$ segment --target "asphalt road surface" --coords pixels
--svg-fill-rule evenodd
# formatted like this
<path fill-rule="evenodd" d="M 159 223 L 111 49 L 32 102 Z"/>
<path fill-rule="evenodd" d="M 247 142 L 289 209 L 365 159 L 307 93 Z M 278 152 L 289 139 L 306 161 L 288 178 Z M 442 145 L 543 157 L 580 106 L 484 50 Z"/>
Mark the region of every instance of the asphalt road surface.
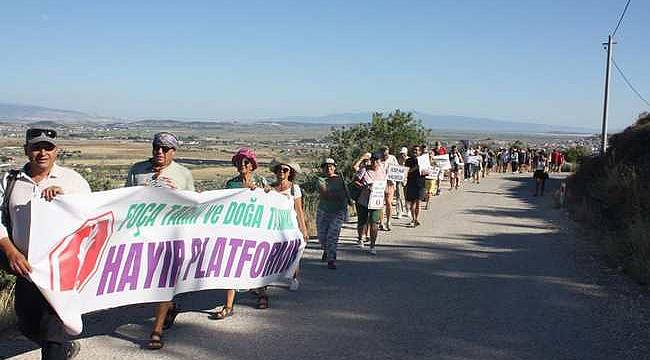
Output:
<path fill-rule="evenodd" d="M 314 241 L 305 252 L 302 264 L 302 282 L 298 293 L 279 287 L 270 288 L 270 310 L 255 310 L 255 299 L 246 294 L 238 294 L 235 316 L 219 321 L 208 320 L 208 316 L 224 299 L 223 291 L 209 291 L 184 295 L 178 299 L 182 310 L 173 329 L 165 333 L 165 348 L 157 352 L 144 349 L 151 327 L 153 306 L 149 304 L 109 310 L 86 316 L 79 359 L 107 359 L 392 359 L 650 359 L 644 291 L 620 274 L 609 272 L 587 246 L 584 250 L 564 212 L 553 206 L 552 194 L 560 180 L 552 178 L 545 198 L 532 197 L 532 178 L 528 175 L 492 175 L 478 184 L 465 183 L 461 191 L 447 191 L 432 200 L 430 210 L 423 211 L 422 226 L 408 229 L 406 219 L 394 220 L 393 231 L 380 233 L 378 254 L 373 256 L 357 248 L 352 224 L 347 224 L 342 236 L 337 270 L 328 270 L 320 260 L 321 253 Z M 14 331 L 0 335 L 0 358 L 39 359 L 39 351 Z"/>

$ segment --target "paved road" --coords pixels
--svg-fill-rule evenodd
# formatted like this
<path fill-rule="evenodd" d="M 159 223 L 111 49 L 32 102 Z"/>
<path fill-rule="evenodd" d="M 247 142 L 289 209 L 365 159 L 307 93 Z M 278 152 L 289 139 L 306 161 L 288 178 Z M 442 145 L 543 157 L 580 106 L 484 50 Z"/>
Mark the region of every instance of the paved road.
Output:
<path fill-rule="evenodd" d="M 97 360 L 118 358 L 163 359 L 498 359 L 648 359 L 648 323 L 637 310 L 648 305 L 635 286 L 616 274 L 605 274 L 589 254 L 584 254 L 561 210 L 553 209 L 550 190 L 545 198 L 531 197 L 531 177 L 493 175 L 478 185 L 468 184 L 459 192 L 446 192 L 434 199 L 432 209 L 424 212 L 423 225 L 416 229 L 407 228 L 404 220 L 397 221 L 392 232 L 381 232 L 377 256 L 371 256 L 356 248 L 351 225 L 344 233 L 337 270 L 326 270 L 316 245 L 311 245 L 304 256 L 302 288 L 294 294 L 280 287 L 271 289 L 271 310 L 255 310 L 253 298 L 241 295 L 234 317 L 221 321 L 208 320 L 208 312 L 224 299 L 222 292 L 210 291 L 185 296 L 179 300 L 183 310 L 173 330 L 166 334 L 166 347 L 161 351 L 153 352 L 141 349 L 150 329 L 152 305 L 144 305 L 107 311 L 87 317 L 80 358 Z M 5 334 L 0 344 L 0 358 L 16 355 L 15 359 L 38 359 L 38 354 L 26 340 Z M 620 283 L 625 291 L 618 296 Z"/>

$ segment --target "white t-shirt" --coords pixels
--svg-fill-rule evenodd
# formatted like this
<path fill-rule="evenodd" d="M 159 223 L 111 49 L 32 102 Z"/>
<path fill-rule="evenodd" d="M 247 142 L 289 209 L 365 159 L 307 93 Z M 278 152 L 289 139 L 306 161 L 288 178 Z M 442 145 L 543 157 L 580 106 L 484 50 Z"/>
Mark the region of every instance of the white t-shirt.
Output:
<path fill-rule="evenodd" d="M 299 185 L 298 185 L 294 183 L 292 186 L 282 191 L 275 191 L 277 192 L 288 197 L 291 202 L 292 207 L 293 207 L 295 203 L 294 204 L 295 199 L 302 198 L 302 192 Z M 293 192 L 292 190 L 293 187 Z"/>
<path fill-rule="evenodd" d="M 83 193 L 91 194 L 91 190 L 86 180 L 74 170 L 54 164 L 48 176 L 37 184 L 31 177 L 26 174 L 27 164 L 19 173 L 13 189 L 9 203 L 9 210 L 12 223 L 12 239 L 17 249 L 26 256 L 28 255 L 31 218 L 31 201 L 40 197 L 43 190 L 51 186 L 57 186 L 63 189 L 64 194 Z M 4 193 L 8 174 L 5 174 L 2 179 L 0 202 L 4 197 Z M 0 238 L 7 236 L 7 230 L 4 226 L 0 224 Z"/>

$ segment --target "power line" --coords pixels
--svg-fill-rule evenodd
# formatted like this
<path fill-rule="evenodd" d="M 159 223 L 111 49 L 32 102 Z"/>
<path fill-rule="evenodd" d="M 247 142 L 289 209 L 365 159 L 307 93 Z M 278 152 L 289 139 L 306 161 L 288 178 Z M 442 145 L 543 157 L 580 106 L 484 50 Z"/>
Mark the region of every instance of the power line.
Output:
<path fill-rule="evenodd" d="M 631 0 L 628 0 L 621 15 L 615 28 L 612 34 L 612 38 L 615 35 L 620 26 L 625 15 Z"/>
<path fill-rule="evenodd" d="M 641 94 L 631 83 L 625 75 L 622 70 L 613 58 L 612 62 L 615 67 L 625 82 L 628 86 L 639 98 L 641 100 L 649 107 L 650 107 L 650 102 L 644 98 Z"/>

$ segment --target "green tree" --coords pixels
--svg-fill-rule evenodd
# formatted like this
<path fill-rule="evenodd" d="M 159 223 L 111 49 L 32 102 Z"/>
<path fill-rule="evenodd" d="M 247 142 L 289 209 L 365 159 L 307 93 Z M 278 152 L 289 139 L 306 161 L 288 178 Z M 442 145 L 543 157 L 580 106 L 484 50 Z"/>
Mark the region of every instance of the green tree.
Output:
<path fill-rule="evenodd" d="M 338 170 L 348 178 L 352 176 L 352 164 L 362 153 L 376 151 L 382 146 L 388 146 L 393 154 L 397 153 L 402 146 L 410 146 L 416 144 L 423 144 L 431 135 L 431 131 L 423 126 L 421 121 L 415 118 L 411 112 L 403 112 L 398 109 L 388 114 L 377 112 L 372 114 L 371 122 L 342 128 L 333 129 L 328 138 L 331 144 L 330 151 L 330 156 L 336 160 L 339 165 Z"/>
<path fill-rule="evenodd" d="M 526 143 L 525 143 L 520 140 L 515 140 L 514 142 L 510 144 L 510 148 L 515 148 L 519 149 L 526 148 L 528 147 Z"/>
<path fill-rule="evenodd" d="M 586 156 L 590 155 L 590 150 L 583 146 L 578 146 L 568 149 L 564 154 L 565 158 L 567 162 L 575 164 L 580 163 L 581 163 L 583 158 Z"/>

